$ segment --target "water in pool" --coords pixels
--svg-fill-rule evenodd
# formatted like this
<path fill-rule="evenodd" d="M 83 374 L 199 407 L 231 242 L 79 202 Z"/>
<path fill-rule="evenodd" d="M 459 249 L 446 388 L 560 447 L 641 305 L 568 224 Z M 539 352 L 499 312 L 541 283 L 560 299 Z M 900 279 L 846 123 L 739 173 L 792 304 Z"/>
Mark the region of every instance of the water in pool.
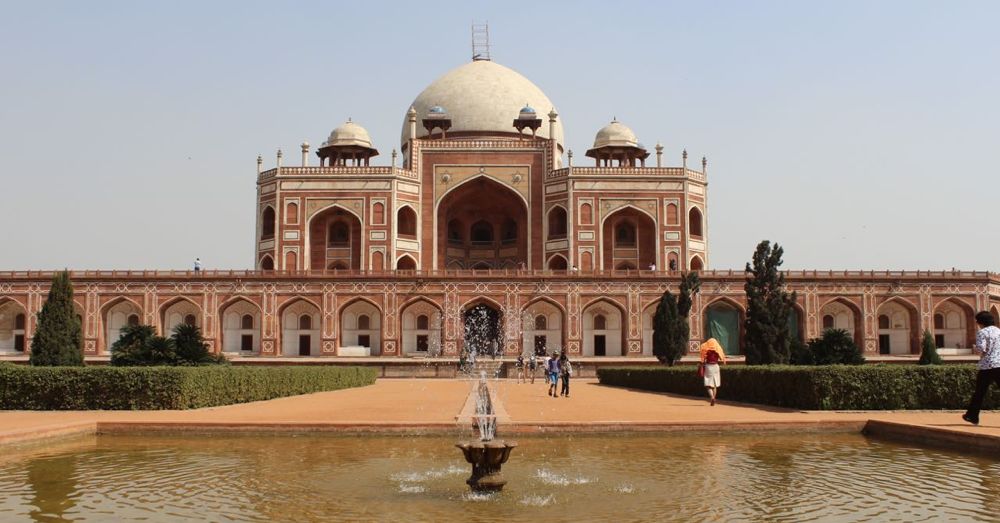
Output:
<path fill-rule="evenodd" d="M 1000 461 L 991 458 L 889 443 L 852 434 L 775 433 L 642 434 L 558 435 L 514 438 L 519 444 L 502 470 L 509 483 L 499 495 L 472 495 L 464 482 L 471 471 L 450 437 L 293 435 L 103 436 L 6 454 L 0 461 L 0 521 L 383 521 L 868 521 L 995 520 L 1000 512 Z"/>

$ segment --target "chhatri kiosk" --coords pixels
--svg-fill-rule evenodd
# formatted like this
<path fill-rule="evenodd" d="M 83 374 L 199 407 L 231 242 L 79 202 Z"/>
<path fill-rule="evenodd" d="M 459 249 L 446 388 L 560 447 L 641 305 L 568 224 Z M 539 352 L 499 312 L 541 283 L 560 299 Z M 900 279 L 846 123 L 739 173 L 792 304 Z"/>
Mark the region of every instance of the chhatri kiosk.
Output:
<path fill-rule="evenodd" d="M 708 334 L 720 338 L 730 354 L 740 354 L 745 303 L 743 271 L 711 271 L 708 238 L 708 176 L 705 159 L 689 162 L 687 151 L 677 151 L 670 167 L 658 142 L 650 152 L 625 123 L 613 120 L 598 131 L 582 159 L 566 147 L 560 114 L 545 93 L 521 74 L 485 58 L 456 67 L 426 87 L 402 113 L 401 142 L 386 155 L 358 122 L 347 119 L 314 152 L 303 142 L 298 165 L 287 165 L 280 150 L 271 169 L 257 158 L 257 228 L 252 271 L 73 271 L 86 356 L 104 359 L 123 326 L 145 322 L 165 334 L 182 321 L 199 325 L 214 350 L 248 361 L 367 355 L 376 357 L 457 356 L 473 337 L 488 333 L 505 355 L 564 348 L 574 358 L 651 357 L 652 313 L 662 292 L 677 289 L 681 271 L 700 271 L 704 283 L 691 312 L 691 347 Z M 918 355 L 918 339 L 925 329 L 933 332 L 943 354 L 967 354 L 974 335 L 974 310 L 1000 311 L 1000 275 L 979 271 L 794 271 L 787 273 L 788 286 L 799 294 L 794 320 L 795 335 L 810 339 L 828 328 L 845 328 L 868 355 Z M 0 358 L 21 359 L 29 346 L 52 273 L 13 271 L 0 274 Z"/>

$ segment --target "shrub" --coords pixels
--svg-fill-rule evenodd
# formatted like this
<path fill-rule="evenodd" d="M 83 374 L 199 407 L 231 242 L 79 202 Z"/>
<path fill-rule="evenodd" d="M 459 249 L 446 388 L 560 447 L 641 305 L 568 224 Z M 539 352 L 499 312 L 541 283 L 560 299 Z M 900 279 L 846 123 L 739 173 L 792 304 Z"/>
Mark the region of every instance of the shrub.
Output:
<path fill-rule="evenodd" d="M 929 331 L 925 330 L 923 335 L 921 356 L 918 362 L 919 365 L 939 364 L 943 363 L 942 359 L 938 353 L 935 341 Z"/>
<path fill-rule="evenodd" d="M 808 410 L 964 409 L 974 389 L 977 369 L 971 365 L 920 366 L 916 365 L 830 365 L 826 366 L 736 366 L 723 369 L 719 399 Z M 706 393 L 694 367 L 598 368 L 598 378 L 602 384 L 694 396 L 704 397 Z M 984 403 L 985 408 L 994 409 L 1000 407 L 1000 394 L 993 392 Z"/>
<path fill-rule="evenodd" d="M 81 324 L 73 308 L 73 290 L 67 270 L 54 275 L 46 301 L 37 317 L 38 325 L 31 343 L 30 364 L 40 366 L 64 366 L 71 365 L 80 366 L 84 365 L 82 349 Z"/>
<path fill-rule="evenodd" d="M 815 357 L 807 344 L 796 338 L 792 340 L 790 354 L 790 364 L 795 365 L 815 365 Z"/>
<path fill-rule="evenodd" d="M 195 325 L 181 324 L 173 328 L 173 334 L 171 338 L 156 336 L 154 327 L 146 325 L 132 325 L 124 327 L 119 338 L 112 346 L 111 366 L 159 366 L 221 364 L 229 363 L 224 356 L 211 354 L 199 328 Z"/>
<path fill-rule="evenodd" d="M 39 410 L 146 410 L 198 408 L 265 400 L 281 397 L 369 385 L 375 382 L 375 369 L 356 367 L 242 367 L 220 366 L 185 367 L 33 367 L 0 364 L 0 409 Z"/>
<path fill-rule="evenodd" d="M 833 365 L 837 364 L 852 365 L 863 364 L 865 360 L 850 334 L 844 329 L 826 329 L 820 338 L 815 338 L 809 341 L 808 347 L 814 359 L 814 365 Z"/>

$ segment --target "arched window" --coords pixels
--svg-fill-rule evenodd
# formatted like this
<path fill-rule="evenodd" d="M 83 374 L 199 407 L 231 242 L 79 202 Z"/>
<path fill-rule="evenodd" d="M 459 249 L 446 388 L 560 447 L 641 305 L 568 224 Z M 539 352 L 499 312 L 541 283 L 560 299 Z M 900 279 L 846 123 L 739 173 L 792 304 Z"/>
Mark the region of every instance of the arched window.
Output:
<path fill-rule="evenodd" d="M 463 237 L 461 223 L 457 220 L 452 220 L 448 222 L 448 239 L 449 243 L 459 244 L 463 243 Z"/>
<path fill-rule="evenodd" d="M 348 270 L 349 268 L 345 262 L 341 261 L 336 261 L 329 264 L 327 268 L 330 270 Z"/>
<path fill-rule="evenodd" d="M 488 222 L 484 221 L 480 221 L 472 224 L 470 231 L 471 240 L 473 243 L 488 244 L 493 242 L 493 226 Z"/>
<path fill-rule="evenodd" d="M 668 255 L 668 268 L 670 271 L 674 271 L 678 270 L 678 256 L 676 252 L 670 252 Z"/>
<path fill-rule="evenodd" d="M 249 314 L 246 314 L 241 317 L 241 329 L 254 329 L 254 320 L 253 316 Z"/>
<path fill-rule="evenodd" d="M 547 267 L 551 270 L 567 270 L 567 264 L 566 259 L 561 256 L 556 255 L 551 258 Z"/>
<path fill-rule="evenodd" d="M 615 247 L 635 247 L 636 243 L 636 229 L 635 224 L 628 222 L 622 222 L 617 225 L 615 229 Z"/>
<path fill-rule="evenodd" d="M 580 261 L 581 263 L 581 271 L 589 271 L 593 270 L 592 252 L 588 251 L 585 251 L 581 253 Z"/>
<path fill-rule="evenodd" d="M 416 270 L 416 262 L 412 257 L 404 255 L 405 256 L 400 257 L 397 263 L 396 270 Z"/>
<path fill-rule="evenodd" d="M 824 331 L 826 329 L 834 329 L 834 317 L 828 314 L 823 316 L 822 322 Z"/>
<path fill-rule="evenodd" d="M 548 216 L 548 239 L 556 239 L 565 238 L 567 233 L 567 213 L 562 207 L 556 206 L 551 209 Z"/>
<path fill-rule="evenodd" d="M 380 251 L 376 251 L 371 254 L 371 262 L 372 270 L 376 270 L 376 271 L 384 269 L 384 254 Z"/>
<path fill-rule="evenodd" d="M 535 330 L 547 330 L 547 318 L 543 315 L 537 315 L 534 320 L 534 326 Z"/>
<path fill-rule="evenodd" d="M 580 215 L 579 219 L 581 224 L 585 224 L 589 225 L 593 223 L 592 218 L 592 206 L 588 203 L 583 203 L 580 207 Z"/>
<path fill-rule="evenodd" d="M 879 315 L 878 320 L 878 329 L 890 329 L 890 320 L 888 316 L 883 314 L 884 315 Z"/>
<path fill-rule="evenodd" d="M 263 210 L 261 217 L 261 239 L 264 240 L 273 239 L 275 234 L 275 210 L 269 206 Z"/>
<path fill-rule="evenodd" d="M 689 212 L 689 230 L 691 237 L 700 238 L 703 236 L 703 220 L 701 211 L 697 207 L 692 207 Z"/>
<path fill-rule="evenodd" d="M 380 202 L 376 202 L 372 208 L 372 223 L 375 224 L 381 225 L 385 223 L 385 208 L 384 204 Z"/>
<path fill-rule="evenodd" d="M 943 315 L 937 312 L 934 316 L 934 329 L 945 329 L 945 319 Z"/>
<path fill-rule="evenodd" d="M 308 330 L 312 329 L 312 318 L 309 314 L 304 314 L 299 317 L 299 330 Z"/>
<path fill-rule="evenodd" d="M 427 315 L 419 315 L 416 319 L 416 328 L 419 330 L 429 330 L 429 319 Z"/>
<path fill-rule="evenodd" d="M 677 225 L 679 220 L 678 207 L 675 203 L 671 203 L 666 206 L 666 219 L 668 225 Z"/>
<path fill-rule="evenodd" d="M 690 270 L 698 271 L 703 270 L 704 266 L 702 260 L 696 256 L 691 259 L 690 266 Z"/>
<path fill-rule="evenodd" d="M 285 255 L 285 264 L 284 269 L 293 271 L 297 269 L 297 256 L 296 252 L 292 251 L 288 251 Z"/>
<path fill-rule="evenodd" d="M 414 210 L 408 206 L 404 206 L 399 209 L 397 213 L 397 231 L 399 235 L 406 236 L 415 237 L 417 232 L 417 216 Z"/>
<path fill-rule="evenodd" d="M 24 314 L 16 314 L 14 322 L 14 330 L 25 330 L 26 318 Z"/>
<path fill-rule="evenodd" d="M 593 319 L 594 330 L 605 330 L 607 327 L 607 322 L 606 317 L 602 314 L 596 314 Z"/>
<path fill-rule="evenodd" d="M 328 245 L 331 247 L 348 247 L 350 244 L 350 228 L 347 223 L 338 221 L 331 224 L 330 223 L 328 235 Z"/>
<path fill-rule="evenodd" d="M 127 322 L 129 326 L 138 326 L 140 322 L 140 320 L 139 316 L 135 314 L 130 314 L 127 319 Z"/>
<path fill-rule="evenodd" d="M 358 330 L 370 330 L 370 316 L 363 314 L 358 317 Z"/>
<path fill-rule="evenodd" d="M 503 228 L 502 241 L 506 243 L 516 242 L 518 234 L 518 230 L 517 223 L 513 220 L 508 220 L 504 223 Z"/>
<path fill-rule="evenodd" d="M 298 204 L 294 202 L 289 202 L 286 206 L 286 216 L 285 221 L 290 224 L 298 224 Z"/>
<path fill-rule="evenodd" d="M 184 323 L 187 325 L 192 326 L 196 325 L 196 319 L 195 315 L 191 314 L 189 314 L 184 317 Z"/>
<path fill-rule="evenodd" d="M 274 264 L 272 258 L 269 256 L 264 256 L 261 260 L 260 266 L 261 270 L 270 271 L 274 269 Z"/>
<path fill-rule="evenodd" d="M 617 270 L 635 270 L 636 266 L 630 262 L 625 261 L 627 262 L 621 262 L 614 268 Z"/>

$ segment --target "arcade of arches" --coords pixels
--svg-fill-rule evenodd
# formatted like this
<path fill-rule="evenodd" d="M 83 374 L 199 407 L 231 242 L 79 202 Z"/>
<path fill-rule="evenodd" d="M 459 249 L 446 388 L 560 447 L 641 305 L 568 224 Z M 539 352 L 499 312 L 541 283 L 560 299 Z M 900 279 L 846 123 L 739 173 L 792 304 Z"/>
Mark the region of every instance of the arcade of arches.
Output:
<path fill-rule="evenodd" d="M 439 257 L 440 268 L 472 269 L 517 268 L 528 261 L 528 228 L 527 209 L 521 197 L 505 186 L 485 177 L 478 177 L 449 192 L 439 204 L 438 219 L 438 252 L 445 254 Z"/>

